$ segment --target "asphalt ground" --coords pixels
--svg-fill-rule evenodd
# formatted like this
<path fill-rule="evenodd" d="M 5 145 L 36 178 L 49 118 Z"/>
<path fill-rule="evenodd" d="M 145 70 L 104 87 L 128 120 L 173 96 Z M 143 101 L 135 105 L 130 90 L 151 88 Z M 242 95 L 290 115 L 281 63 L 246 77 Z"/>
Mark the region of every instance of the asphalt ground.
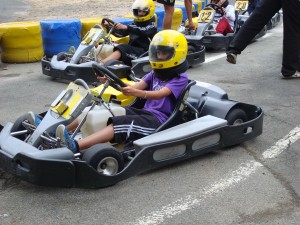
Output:
<path fill-rule="evenodd" d="M 25 13 L 30 9 L 30 7 L 26 2 L 19 0 L 0 0 L 0 23 L 13 22 L 17 20 L 19 16 Z"/>

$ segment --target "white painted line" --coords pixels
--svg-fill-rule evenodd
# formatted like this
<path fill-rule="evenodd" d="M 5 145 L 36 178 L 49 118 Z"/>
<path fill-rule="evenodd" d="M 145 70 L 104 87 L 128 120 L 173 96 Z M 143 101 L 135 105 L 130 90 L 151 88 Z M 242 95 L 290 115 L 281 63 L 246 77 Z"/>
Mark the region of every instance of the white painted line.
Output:
<path fill-rule="evenodd" d="M 226 57 L 226 53 L 221 53 L 223 54 L 218 54 L 218 55 L 206 58 L 205 57 L 205 62 L 203 63 L 209 63 L 216 60 L 221 58 Z M 268 33 L 266 34 L 262 37 L 256 40 L 257 41 L 262 39 L 267 38 L 273 35 L 272 33 Z"/>
<path fill-rule="evenodd" d="M 134 222 L 128 224 L 149 225 L 154 225 L 163 224 L 165 220 L 183 212 L 189 210 L 194 207 L 199 206 L 203 200 L 212 197 L 220 192 L 222 192 L 226 189 L 229 188 L 245 179 L 257 171 L 257 169 L 263 166 L 263 165 L 255 161 L 251 161 L 246 164 L 241 165 L 239 169 L 229 174 L 224 178 L 213 184 L 205 188 L 199 193 L 199 192 L 188 195 L 173 202 L 165 206 L 158 210 L 151 213 L 147 216 L 144 216 L 138 219 Z"/>
<path fill-rule="evenodd" d="M 228 174 L 226 177 L 203 189 L 202 193 L 195 193 L 188 195 L 173 202 L 163 207 L 156 211 L 149 213 L 149 215 L 140 217 L 134 222 L 127 223 L 129 224 L 133 224 L 144 225 L 154 225 L 163 224 L 165 220 L 173 217 L 176 215 L 200 205 L 202 201 L 219 193 L 223 191 L 228 188 L 230 188 L 254 174 L 260 168 L 264 166 L 261 163 L 251 160 L 247 163 L 242 165 L 236 170 Z M 290 133 L 275 143 L 275 145 L 268 149 L 262 154 L 264 158 L 268 159 L 275 158 L 300 138 L 300 125 L 299 125 L 289 132 Z"/>
<path fill-rule="evenodd" d="M 224 54 L 221 54 L 207 58 L 206 58 L 204 63 L 208 63 L 218 59 L 222 58 L 226 56 L 226 53 L 222 53 Z"/>
<path fill-rule="evenodd" d="M 263 157 L 266 159 L 271 159 L 275 158 L 285 150 L 292 144 L 297 141 L 300 137 L 300 125 L 299 125 L 292 130 L 284 137 L 275 143 L 275 145 L 268 149 L 263 153 Z"/>

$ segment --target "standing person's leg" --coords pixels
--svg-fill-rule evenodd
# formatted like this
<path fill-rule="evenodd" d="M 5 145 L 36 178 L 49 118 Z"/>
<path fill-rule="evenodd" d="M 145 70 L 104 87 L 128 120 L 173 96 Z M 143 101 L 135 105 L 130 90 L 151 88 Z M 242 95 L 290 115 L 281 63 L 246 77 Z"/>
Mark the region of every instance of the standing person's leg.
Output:
<path fill-rule="evenodd" d="M 163 27 L 164 31 L 166 29 L 171 29 L 172 24 L 172 20 L 174 11 L 174 6 L 168 5 L 164 5 L 165 15 L 164 13 Z"/>
<path fill-rule="evenodd" d="M 282 0 L 283 18 L 284 27 L 283 44 L 283 50 L 282 67 L 281 72 L 283 76 L 288 77 L 294 75 L 300 68 L 300 59 L 299 61 L 300 50 L 300 1 L 296 0 Z"/>
<path fill-rule="evenodd" d="M 236 63 L 236 55 L 241 53 L 247 46 L 252 40 L 263 28 L 273 16 L 277 12 L 281 9 L 281 0 L 262 0 L 255 9 L 251 15 L 246 21 L 245 23 L 238 32 L 234 38 L 231 42 L 226 52 L 227 54 L 227 61 L 231 63 Z"/>
<path fill-rule="evenodd" d="M 184 0 L 184 3 L 188 19 L 189 25 L 189 30 L 195 30 L 195 27 L 193 23 L 192 16 L 192 0 Z"/>

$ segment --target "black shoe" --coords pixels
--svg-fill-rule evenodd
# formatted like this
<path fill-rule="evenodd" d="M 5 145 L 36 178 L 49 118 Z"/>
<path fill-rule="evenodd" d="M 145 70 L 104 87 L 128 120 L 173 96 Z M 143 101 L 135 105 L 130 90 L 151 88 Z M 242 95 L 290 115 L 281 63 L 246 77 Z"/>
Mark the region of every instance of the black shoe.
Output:
<path fill-rule="evenodd" d="M 226 59 L 229 63 L 236 64 L 237 55 L 232 53 L 227 53 L 227 58 Z"/>
<path fill-rule="evenodd" d="M 300 72 L 298 71 L 296 71 L 295 74 L 291 75 L 284 75 L 283 73 L 281 78 L 284 79 L 289 79 L 300 78 Z"/>

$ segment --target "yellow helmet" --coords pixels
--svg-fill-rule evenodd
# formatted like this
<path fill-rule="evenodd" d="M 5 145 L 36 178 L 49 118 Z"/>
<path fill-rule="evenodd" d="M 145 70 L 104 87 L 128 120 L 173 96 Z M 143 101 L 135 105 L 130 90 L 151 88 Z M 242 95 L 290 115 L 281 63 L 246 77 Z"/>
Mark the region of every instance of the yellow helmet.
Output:
<path fill-rule="evenodd" d="M 152 68 L 160 70 L 161 69 L 166 69 L 178 66 L 186 61 L 186 59 L 188 48 L 188 44 L 186 39 L 184 35 L 178 31 L 172 30 L 162 30 L 155 35 L 152 40 L 149 47 L 149 60 Z"/>
<path fill-rule="evenodd" d="M 142 22 L 150 20 L 154 15 L 155 8 L 155 4 L 154 4 L 153 0 L 135 0 L 135 1 L 132 6 L 133 14 L 135 18 L 135 21 L 140 22 Z M 145 15 L 139 15 L 139 10 L 145 12 Z"/>

